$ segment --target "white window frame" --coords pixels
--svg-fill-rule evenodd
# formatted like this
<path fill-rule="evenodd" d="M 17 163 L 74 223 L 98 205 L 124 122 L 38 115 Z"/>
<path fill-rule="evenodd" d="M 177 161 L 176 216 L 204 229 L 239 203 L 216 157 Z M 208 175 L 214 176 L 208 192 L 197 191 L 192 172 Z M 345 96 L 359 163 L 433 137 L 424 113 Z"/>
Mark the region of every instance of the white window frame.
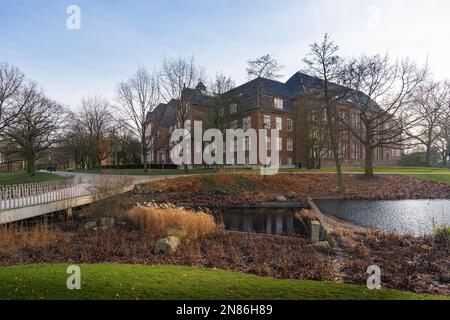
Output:
<path fill-rule="evenodd" d="M 266 129 L 271 129 L 271 116 L 269 115 L 264 115 L 263 118 L 263 127 Z"/>
<path fill-rule="evenodd" d="M 293 120 L 291 119 L 287 119 L 287 129 L 289 132 L 293 132 Z"/>
<path fill-rule="evenodd" d="M 289 138 L 287 140 L 287 151 L 293 151 L 293 147 L 294 143 L 293 144 L 293 139 Z"/>
<path fill-rule="evenodd" d="M 279 97 L 274 97 L 274 108 L 276 109 L 283 110 L 284 108 L 284 99 Z"/>
<path fill-rule="evenodd" d="M 275 129 L 280 130 L 282 130 L 283 124 L 282 118 L 280 117 L 276 117 L 276 120 Z"/>
<path fill-rule="evenodd" d="M 242 119 L 243 129 L 246 130 L 251 129 L 252 126 L 251 121 L 251 116 L 247 116 L 249 117 L 246 117 Z"/>

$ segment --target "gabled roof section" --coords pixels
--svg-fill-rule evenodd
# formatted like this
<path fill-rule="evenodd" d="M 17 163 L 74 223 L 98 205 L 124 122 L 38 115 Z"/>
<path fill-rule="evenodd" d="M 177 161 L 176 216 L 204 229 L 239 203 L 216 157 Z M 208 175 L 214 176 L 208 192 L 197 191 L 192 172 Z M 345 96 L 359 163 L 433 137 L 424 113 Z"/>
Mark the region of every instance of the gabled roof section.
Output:
<path fill-rule="evenodd" d="M 167 126 L 171 126 L 176 124 L 176 100 L 171 100 L 168 104 L 163 103 L 159 104 L 154 110 L 147 115 L 147 120 L 150 121 L 157 123 L 160 125 Z"/>

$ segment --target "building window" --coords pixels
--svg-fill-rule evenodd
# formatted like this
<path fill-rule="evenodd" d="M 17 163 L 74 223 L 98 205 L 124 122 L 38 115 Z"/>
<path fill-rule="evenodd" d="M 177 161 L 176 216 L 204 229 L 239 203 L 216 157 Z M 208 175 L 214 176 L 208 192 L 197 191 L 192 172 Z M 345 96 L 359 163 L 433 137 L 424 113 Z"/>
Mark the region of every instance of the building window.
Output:
<path fill-rule="evenodd" d="M 377 160 L 381 160 L 382 158 L 382 148 L 378 147 L 377 149 L 376 147 L 376 158 Z"/>
<path fill-rule="evenodd" d="M 266 137 L 266 146 L 267 150 L 271 150 L 271 137 Z"/>
<path fill-rule="evenodd" d="M 251 118 L 250 116 L 242 119 L 243 127 L 244 130 L 247 130 L 251 128 Z"/>
<path fill-rule="evenodd" d="M 231 121 L 230 125 L 231 129 L 235 129 L 234 130 L 238 129 L 238 121 L 236 120 L 232 120 L 234 121 Z"/>
<path fill-rule="evenodd" d="M 360 119 L 361 121 L 359 114 L 355 113 L 352 113 L 352 126 L 355 130 L 359 130 L 360 126 Z"/>
<path fill-rule="evenodd" d="M 284 102 L 282 98 L 274 98 L 274 105 L 275 109 L 278 109 L 283 110 L 283 106 Z"/>
<path fill-rule="evenodd" d="M 360 156 L 360 145 L 359 143 L 355 143 L 351 145 L 353 146 L 352 147 L 351 158 L 355 160 L 359 160 Z"/>
<path fill-rule="evenodd" d="M 276 129 L 278 130 L 282 130 L 282 118 L 278 117 L 276 117 Z"/>
<path fill-rule="evenodd" d="M 287 140 L 287 151 L 293 151 L 293 140 L 289 138 Z"/>
<path fill-rule="evenodd" d="M 291 119 L 287 119 L 287 130 L 290 132 L 294 131 L 293 130 L 293 120 Z"/>
<path fill-rule="evenodd" d="M 271 117 L 268 115 L 264 115 L 263 124 L 265 129 L 270 129 L 271 127 Z"/>
<path fill-rule="evenodd" d="M 238 104 L 234 103 L 230 105 L 230 114 L 234 114 L 237 113 L 237 105 Z"/>
<path fill-rule="evenodd" d="M 289 157 L 287 159 L 289 167 L 290 166 L 294 165 L 293 164 L 293 159 Z"/>

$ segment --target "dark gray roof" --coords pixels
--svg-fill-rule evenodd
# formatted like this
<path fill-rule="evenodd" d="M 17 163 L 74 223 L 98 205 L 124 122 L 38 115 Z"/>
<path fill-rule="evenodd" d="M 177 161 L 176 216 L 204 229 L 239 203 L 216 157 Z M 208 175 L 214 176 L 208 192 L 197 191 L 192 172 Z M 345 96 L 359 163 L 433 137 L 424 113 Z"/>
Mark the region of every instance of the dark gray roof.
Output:
<path fill-rule="evenodd" d="M 261 88 L 261 94 L 264 95 L 274 96 L 286 99 L 291 99 L 295 97 L 298 93 L 301 93 L 301 88 L 293 86 L 274 80 L 263 78 L 258 78 L 253 80 L 235 88 L 225 94 L 230 95 L 236 96 L 240 98 L 245 98 L 256 94 L 258 86 Z"/>
<path fill-rule="evenodd" d="M 176 124 L 176 100 L 171 100 L 169 103 L 165 104 L 163 103 L 158 105 L 153 111 L 149 113 L 147 117 L 148 121 L 152 121 L 159 124 L 160 125 L 167 126 L 171 126 Z"/>

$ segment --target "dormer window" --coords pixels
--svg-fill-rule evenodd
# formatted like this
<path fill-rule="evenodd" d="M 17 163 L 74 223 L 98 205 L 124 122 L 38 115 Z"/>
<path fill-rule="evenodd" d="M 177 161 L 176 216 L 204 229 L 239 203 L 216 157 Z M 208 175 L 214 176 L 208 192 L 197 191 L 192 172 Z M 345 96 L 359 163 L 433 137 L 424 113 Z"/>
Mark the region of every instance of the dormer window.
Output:
<path fill-rule="evenodd" d="M 274 108 L 277 109 L 283 110 L 284 104 L 284 100 L 281 98 L 279 98 L 275 97 L 274 100 Z"/>
<path fill-rule="evenodd" d="M 230 105 L 230 114 L 234 114 L 237 113 L 237 105 L 238 104 L 234 103 Z"/>

